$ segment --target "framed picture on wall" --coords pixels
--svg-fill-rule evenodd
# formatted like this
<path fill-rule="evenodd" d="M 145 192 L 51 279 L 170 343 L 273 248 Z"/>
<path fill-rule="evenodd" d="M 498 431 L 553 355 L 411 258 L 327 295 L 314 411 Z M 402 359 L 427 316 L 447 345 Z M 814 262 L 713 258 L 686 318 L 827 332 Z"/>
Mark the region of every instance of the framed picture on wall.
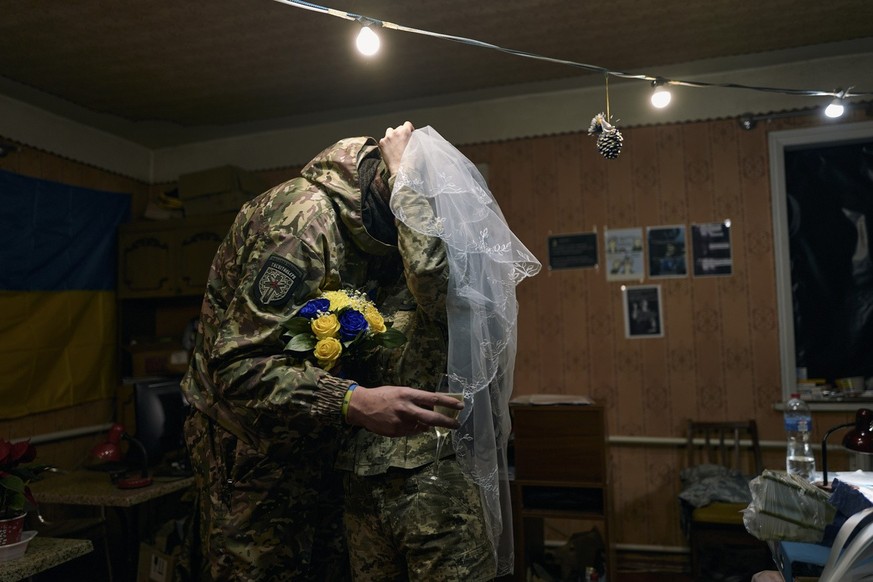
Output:
<path fill-rule="evenodd" d="M 610 229 L 606 229 L 604 233 L 605 243 L 606 276 L 607 281 L 640 280 L 644 279 L 644 256 L 642 228 Z"/>
<path fill-rule="evenodd" d="M 732 251 L 730 235 L 731 220 L 727 219 L 722 222 L 695 224 L 691 226 L 692 236 L 694 276 L 723 276 L 732 274 Z"/>
<path fill-rule="evenodd" d="M 630 339 L 639 338 L 656 338 L 664 336 L 661 291 L 661 285 L 642 285 L 638 286 L 622 286 L 625 329 L 625 337 Z"/>
<path fill-rule="evenodd" d="M 597 236 L 595 232 L 548 236 L 549 260 L 549 269 L 589 268 L 596 267 L 598 262 Z"/>
<path fill-rule="evenodd" d="M 686 254 L 686 225 L 672 225 L 668 226 L 648 227 L 647 232 L 649 278 L 684 277 L 688 274 Z"/>

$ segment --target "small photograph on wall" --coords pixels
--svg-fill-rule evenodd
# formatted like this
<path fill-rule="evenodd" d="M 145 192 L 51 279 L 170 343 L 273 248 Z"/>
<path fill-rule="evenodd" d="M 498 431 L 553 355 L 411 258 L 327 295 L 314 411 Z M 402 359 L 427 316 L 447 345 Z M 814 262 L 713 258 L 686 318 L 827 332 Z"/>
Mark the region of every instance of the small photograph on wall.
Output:
<path fill-rule="evenodd" d="M 661 295 L 661 285 L 644 285 L 640 286 L 622 286 L 626 338 L 651 338 L 664 337 Z"/>
<path fill-rule="evenodd" d="M 694 276 L 723 276 L 732 274 L 732 253 L 730 237 L 730 229 L 731 223 L 729 219 L 722 222 L 697 224 L 692 224 L 692 239 Z"/>
<path fill-rule="evenodd" d="M 688 274 L 686 254 L 686 225 L 673 225 L 669 226 L 648 227 L 647 232 L 649 278 L 684 277 Z"/>
<path fill-rule="evenodd" d="M 604 233 L 605 244 L 606 276 L 607 281 L 643 280 L 644 276 L 644 256 L 642 228 L 611 229 L 606 229 Z"/>
<path fill-rule="evenodd" d="M 598 256 L 597 237 L 595 232 L 548 236 L 549 262 L 549 269 L 591 268 L 597 266 Z"/>

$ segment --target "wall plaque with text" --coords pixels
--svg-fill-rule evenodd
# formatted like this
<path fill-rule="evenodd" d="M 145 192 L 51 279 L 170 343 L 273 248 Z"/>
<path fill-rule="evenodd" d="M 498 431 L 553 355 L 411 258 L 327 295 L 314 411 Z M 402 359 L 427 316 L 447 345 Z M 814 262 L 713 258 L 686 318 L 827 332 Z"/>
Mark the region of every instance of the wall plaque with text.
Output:
<path fill-rule="evenodd" d="M 594 232 L 569 235 L 550 236 L 548 240 L 549 258 L 549 269 L 587 268 L 593 267 L 598 264 L 597 237 Z"/>

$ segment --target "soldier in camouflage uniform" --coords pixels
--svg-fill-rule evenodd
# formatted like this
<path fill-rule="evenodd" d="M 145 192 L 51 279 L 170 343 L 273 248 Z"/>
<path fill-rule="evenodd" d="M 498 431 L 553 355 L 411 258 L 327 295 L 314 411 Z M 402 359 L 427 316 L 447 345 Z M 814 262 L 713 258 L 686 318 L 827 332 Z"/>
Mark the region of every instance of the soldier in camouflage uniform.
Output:
<path fill-rule="evenodd" d="M 351 442 L 340 451 L 338 467 L 349 472 L 346 478 L 345 518 L 354 580 L 376 582 L 414 580 L 440 582 L 493 580 L 496 572 L 494 556 L 486 530 L 478 487 L 461 470 L 450 443 L 441 450 L 444 460 L 436 465 L 439 473 L 434 481 L 433 462 L 437 453 L 435 431 L 399 438 L 386 438 L 367 431 L 358 431 Z M 404 265 L 407 286 L 389 301 L 400 306 L 394 318 L 394 327 L 404 331 L 408 341 L 400 348 L 380 354 L 384 361 L 370 368 L 369 382 L 434 387 L 446 369 L 448 335 L 446 303 L 448 268 L 444 245 L 440 239 L 410 231 L 403 223 L 399 223 L 400 238 L 399 249 Z M 392 194 L 407 212 L 432 213 L 428 204 L 414 208 L 402 189 Z"/>
<path fill-rule="evenodd" d="M 241 210 L 213 261 L 201 312 L 200 327 L 191 363 L 181 387 L 193 408 L 184 428 L 200 494 L 200 540 L 203 562 L 192 575 L 202 580 L 345 580 L 350 576 L 342 526 L 342 482 L 333 465 L 343 439 L 355 425 L 384 436 L 410 436 L 430 430 L 432 426 L 457 427 L 457 422 L 431 410 L 436 404 L 460 407 L 454 399 L 406 386 L 386 385 L 356 390 L 343 419 L 342 403 L 354 380 L 335 376 L 283 349 L 283 323 L 320 292 L 345 286 L 372 291 L 378 297 L 396 296 L 406 287 L 397 246 L 406 233 L 398 232 L 387 204 L 390 180 L 413 128 L 408 124 L 388 131 L 378 145 L 372 138 L 347 138 L 328 148 L 305 167 L 301 176 L 280 185 L 249 202 Z"/>

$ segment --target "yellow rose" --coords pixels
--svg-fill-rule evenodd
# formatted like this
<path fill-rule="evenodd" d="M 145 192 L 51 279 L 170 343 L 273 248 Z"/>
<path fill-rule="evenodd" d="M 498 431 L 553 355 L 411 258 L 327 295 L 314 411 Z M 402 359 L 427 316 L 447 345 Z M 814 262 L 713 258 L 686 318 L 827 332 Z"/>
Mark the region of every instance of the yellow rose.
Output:
<path fill-rule="evenodd" d="M 332 337 L 328 337 L 317 342 L 315 347 L 313 353 L 317 359 L 320 366 L 325 369 L 330 369 L 342 353 L 342 345 L 340 341 Z"/>
<path fill-rule="evenodd" d="M 351 300 L 345 292 L 341 291 L 327 291 L 322 294 L 322 296 L 330 301 L 330 309 L 332 312 L 336 312 L 350 305 L 351 304 Z"/>
<path fill-rule="evenodd" d="M 327 314 L 318 317 L 312 321 L 311 326 L 312 331 L 316 338 L 320 340 L 336 336 L 340 329 L 340 324 L 335 314 Z"/>
<path fill-rule="evenodd" d="M 364 312 L 364 317 L 369 325 L 371 330 L 376 333 L 383 333 L 387 330 L 383 317 L 376 308 L 372 306 L 368 306 Z"/>

